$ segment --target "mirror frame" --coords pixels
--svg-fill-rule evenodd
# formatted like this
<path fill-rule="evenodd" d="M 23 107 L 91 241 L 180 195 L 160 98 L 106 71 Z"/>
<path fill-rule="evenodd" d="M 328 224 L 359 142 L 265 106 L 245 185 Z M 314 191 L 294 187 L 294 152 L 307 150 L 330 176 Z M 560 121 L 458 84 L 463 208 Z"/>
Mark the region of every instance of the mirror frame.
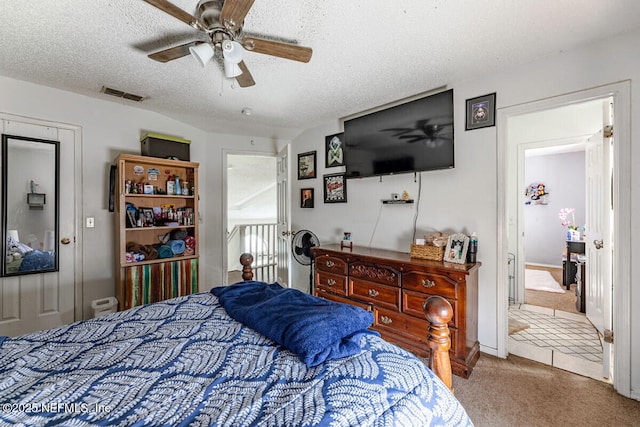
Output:
<path fill-rule="evenodd" d="M 59 169 L 60 163 L 60 150 L 59 141 L 41 139 L 14 135 L 2 134 L 2 203 L 1 214 L 2 228 L 1 232 L 2 244 L 2 256 L 0 264 L 0 277 L 9 277 L 32 274 L 36 274 L 59 271 L 59 191 L 60 173 Z M 54 203 L 54 267 L 45 269 L 13 272 L 7 272 L 7 241 L 8 229 L 7 225 L 8 217 L 7 207 L 8 195 L 8 181 L 7 172 L 9 160 L 8 158 L 9 144 L 11 140 L 25 141 L 32 142 L 50 144 L 54 146 L 55 157 L 54 162 L 55 172 L 54 195 L 46 197 L 46 201 Z"/>

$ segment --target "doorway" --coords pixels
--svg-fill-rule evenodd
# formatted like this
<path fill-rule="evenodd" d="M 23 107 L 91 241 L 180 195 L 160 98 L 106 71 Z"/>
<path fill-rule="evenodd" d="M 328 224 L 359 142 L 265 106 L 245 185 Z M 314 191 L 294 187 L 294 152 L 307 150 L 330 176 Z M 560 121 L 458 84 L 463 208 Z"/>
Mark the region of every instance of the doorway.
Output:
<path fill-rule="evenodd" d="M 625 184 L 630 175 L 629 153 L 630 149 L 630 82 L 622 82 L 498 110 L 498 116 L 502 123 L 498 135 L 498 228 L 501 233 L 498 245 L 498 268 L 501 285 L 498 289 L 500 301 L 505 301 L 504 306 L 499 305 L 499 342 L 498 355 L 506 357 L 510 350 L 508 332 L 509 292 L 511 281 L 509 253 L 513 253 L 517 262 L 513 277 L 522 277 L 525 237 L 523 231 L 524 187 L 523 171 L 524 141 L 516 140 L 512 131 L 515 123 L 533 113 L 540 113 L 564 107 L 579 106 L 591 101 L 603 101 L 611 98 L 616 115 L 615 142 L 611 151 L 613 171 L 605 185 L 598 187 L 610 189 L 614 195 L 610 198 L 601 197 L 609 203 L 600 203 L 611 207 L 611 220 L 613 225 L 610 241 L 605 242 L 606 251 L 618 254 L 613 260 L 611 273 L 598 274 L 606 281 L 601 288 L 602 294 L 609 297 L 603 316 L 606 330 L 613 326 L 616 332 L 616 339 L 612 344 L 602 342 L 604 357 L 601 376 L 610 378 L 618 392 L 626 396 L 630 395 L 630 311 L 629 303 L 630 287 L 630 275 L 626 253 L 630 246 L 629 229 L 630 209 L 629 200 L 630 190 Z M 556 121 L 556 126 L 539 126 L 541 130 L 548 133 L 541 141 L 553 141 L 554 137 L 550 133 L 564 124 L 570 125 L 581 117 L 575 116 L 569 121 Z M 593 233 L 587 240 L 589 246 L 601 240 Z M 522 294 L 514 296 L 522 302 Z M 599 262 L 588 263 L 597 267 Z M 594 267 L 590 273 L 598 270 Z M 615 306 L 616 312 L 610 311 Z"/>
<path fill-rule="evenodd" d="M 509 307 L 509 353 L 524 357 L 588 377 L 608 381 L 608 376 L 602 373 L 605 360 L 601 334 L 596 327 L 593 313 L 586 313 L 586 286 L 591 264 L 586 262 L 585 239 L 587 224 L 587 200 L 596 197 L 605 197 L 602 189 L 587 195 L 586 146 L 603 127 L 603 113 L 611 103 L 610 99 L 598 99 L 524 115 L 512 123 L 512 136 L 518 142 L 518 164 L 524 169 L 517 173 L 518 188 L 524 190 L 518 196 L 518 225 L 516 253 L 517 290 L 518 296 Z M 611 283 L 611 276 L 595 283 Z M 596 200 L 597 206 L 608 205 L 604 200 Z M 601 137 L 601 146 L 606 143 Z M 610 237 L 606 246 L 610 248 Z"/>
<path fill-rule="evenodd" d="M 227 258 L 228 284 L 241 281 L 241 266 L 239 259 L 242 253 L 251 253 L 254 258 L 253 268 L 255 280 L 270 282 L 275 281 L 278 260 L 277 253 L 276 223 L 277 215 L 276 159 L 274 156 L 251 154 L 236 154 L 226 153 L 226 192 Z"/>

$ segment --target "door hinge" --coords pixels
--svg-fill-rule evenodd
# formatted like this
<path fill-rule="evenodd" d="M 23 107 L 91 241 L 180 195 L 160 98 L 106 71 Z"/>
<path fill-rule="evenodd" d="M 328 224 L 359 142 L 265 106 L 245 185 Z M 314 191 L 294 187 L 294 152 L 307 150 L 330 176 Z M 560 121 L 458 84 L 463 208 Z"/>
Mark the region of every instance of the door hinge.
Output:
<path fill-rule="evenodd" d="M 611 125 L 606 125 L 604 128 L 603 132 L 603 136 L 606 138 L 610 138 L 613 137 L 613 126 Z"/>
<path fill-rule="evenodd" d="M 613 331 L 609 329 L 605 329 L 604 332 L 604 338 L 603 338 L 606 343 L 610 343 L 610 344 L 614 342 L 614 335 Z"/>

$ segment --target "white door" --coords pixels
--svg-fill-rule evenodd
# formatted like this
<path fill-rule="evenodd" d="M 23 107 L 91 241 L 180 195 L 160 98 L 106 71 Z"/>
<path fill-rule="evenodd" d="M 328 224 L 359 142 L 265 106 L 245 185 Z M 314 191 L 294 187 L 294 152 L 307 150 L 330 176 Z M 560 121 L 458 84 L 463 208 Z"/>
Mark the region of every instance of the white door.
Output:
<path fill-rule="evenodd" d="M 611 307 L 612 279 L 612 250 L 611 225 L 613 216 L 611 196 L 611 183 L 612 175 L 610 166 L 611 156 L 611 138 L 604 138 L 602 130 L 588 140 L 585 153 L 586 167 L 586 234 L 586 241 L 585 245 L 586 253 L 586 315 L 602 336 L 606 329 L 611 329 L 612 319 Z M 609 377 L 610 347 L 609 343 L 603 342 L 603 372 L 605 377 Z"/>
<path fill-rule="evenodd" d="M 291 209 L 290 202 L 289 166 L 290 158 L 290 145 L 286 145 L 278 154 L 277 159 L 277 198 L 278 202 L 277 217 L 277 257 L 278 261 L 277 272 L 277 282 L 284 287 L 289 287 L 291 281 L 289 264 L 290 266 L 291 242 L 290 213 Z"/>
<path fill-rule="evenodd" d="M 75 144 L 76 132 L 72 129 L 38 125 L 33 122 L 21 121 L 2 116 L 2 133 L 12 135 L 59 141 L 60 157 L 59 171 L 60 175 L 59 196 L 59 240 L 68 239 L 68 244 L 58 243 L 59 271 L 53 272 L 0 278 L 0 335 L 14 336 L 70 323 L 75 320 L 75 188 Z"/>

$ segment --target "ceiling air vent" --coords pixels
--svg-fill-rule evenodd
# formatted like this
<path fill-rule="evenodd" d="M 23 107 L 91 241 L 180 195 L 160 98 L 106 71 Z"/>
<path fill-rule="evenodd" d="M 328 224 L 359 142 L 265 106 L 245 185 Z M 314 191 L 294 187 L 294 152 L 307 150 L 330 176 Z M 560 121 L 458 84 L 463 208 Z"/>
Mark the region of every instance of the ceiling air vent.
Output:
<path fill-rule="evenodd" d="M 145 97 L 129 93 L 115 89 L 103 86 L 100 92 L 109 95 L 134 101 L 139 102 L 144 101 Z"/>

